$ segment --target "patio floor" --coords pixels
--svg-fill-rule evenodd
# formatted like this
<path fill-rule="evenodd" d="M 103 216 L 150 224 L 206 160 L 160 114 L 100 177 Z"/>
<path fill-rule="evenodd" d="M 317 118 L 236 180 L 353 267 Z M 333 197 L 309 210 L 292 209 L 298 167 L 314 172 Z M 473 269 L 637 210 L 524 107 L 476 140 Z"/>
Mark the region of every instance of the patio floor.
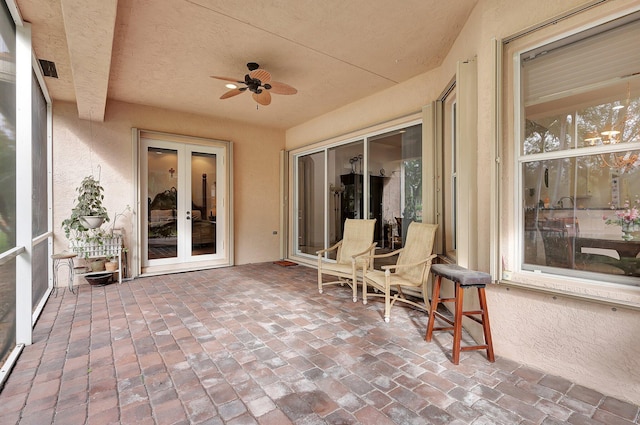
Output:
<path fill-rule="evenodd" d="M 34 344 L 25 348 L 0 395 L 0 423 L 5 424 L 94 424 L 355 424 L 631 424 L 639 424 L 639 408 L 562 379 L 499 357 L 492 365 L 481 351 L 462 353 L 459 367 L 449 362 L 451 336 L 440 332 L 433 343 L 425 343 L 426 314 L 397 306 L 388 325 L 382 319 L 383 305 L 378 301 L 352 303 L 350 289 L 332 285 L 321 295 L 317 293 L 316 270 L 302 266 L 282 267 L 269 262 L 235 267 L 144 278 L 100 287 L 81 285 L 76 295 L 64 289 L 50 299 L 35 328 Z"/>

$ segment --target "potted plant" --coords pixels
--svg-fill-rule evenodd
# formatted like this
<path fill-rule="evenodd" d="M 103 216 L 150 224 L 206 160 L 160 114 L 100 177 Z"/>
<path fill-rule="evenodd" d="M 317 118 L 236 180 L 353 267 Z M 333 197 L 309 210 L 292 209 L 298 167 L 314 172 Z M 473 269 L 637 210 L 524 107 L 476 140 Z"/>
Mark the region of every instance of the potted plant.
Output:
<path fill-rule="evenodd" d="M 76 190 L 78 194 L 70 216 L 61 223 L 66 236 L 68 239 L 80 237 L 91 229 L 99 228 L 102 223 L 109 220 L 108 212 L 102 204 L 104 198 L 103 189 L 98 180 L 91 176 L 86 176 Z"/>
<path fill-rule="evenodd" d="M 106 271 L 113 272 L 117 270 L 118 268 L 118 264 L 117 260 L 114 256 L 113 254 L 107 254 L 106 257 L 106 262 L 104 263 L 105 269 Z"/>
<path fill-rule="evenodd" d="M 62 222 L 62 227 L 73 251 L 79 254 L 79 256 L 85 259 L 96 257 L 94 247 L 102 245 L 106 233 L 99 227 L 104 221 L 108 222 L 109 218 L 107 210 L 102 204 L 104 197 L 104 190 L 97 179 L 92 176 L 86 176 L 76 189 L 77 195 L 74 206 L 69 217 Z"/>

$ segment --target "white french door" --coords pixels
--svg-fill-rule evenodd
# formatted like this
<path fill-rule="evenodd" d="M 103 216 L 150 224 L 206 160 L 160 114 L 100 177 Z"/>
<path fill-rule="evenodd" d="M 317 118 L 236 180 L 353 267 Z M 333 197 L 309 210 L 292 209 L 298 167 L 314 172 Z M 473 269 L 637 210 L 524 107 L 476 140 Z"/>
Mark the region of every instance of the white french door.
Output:
<path fill-rule="evenodd" d="M 160 273 L 226 265 L 230 265 L 229 248 L 228 170 L 227 149 L 225 145 L 216 146 L 185 143 L 148 137 L 140 137 L 140 225 L 141 233 L 140 256 L 142 273 Z"/>

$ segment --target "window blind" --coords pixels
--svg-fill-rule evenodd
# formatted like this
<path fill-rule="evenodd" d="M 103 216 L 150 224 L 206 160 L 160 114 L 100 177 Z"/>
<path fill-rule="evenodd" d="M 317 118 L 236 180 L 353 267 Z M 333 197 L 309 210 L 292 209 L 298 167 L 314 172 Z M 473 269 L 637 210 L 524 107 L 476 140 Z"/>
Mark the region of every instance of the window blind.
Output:
<path fill-rule="evenodd" d="M 614 84 L 633 76 L 640 76 L 640 49 L 637 44 L 640 39 L 640 18 L 632 22 L 592 35 L 592 31 L 582 34 L 583 38 L 556 48 L 550 45 L 548 49 L 541 48 L 521 54 L 524 103 L 528 106 L 589 90 L 599 84 Z"/>

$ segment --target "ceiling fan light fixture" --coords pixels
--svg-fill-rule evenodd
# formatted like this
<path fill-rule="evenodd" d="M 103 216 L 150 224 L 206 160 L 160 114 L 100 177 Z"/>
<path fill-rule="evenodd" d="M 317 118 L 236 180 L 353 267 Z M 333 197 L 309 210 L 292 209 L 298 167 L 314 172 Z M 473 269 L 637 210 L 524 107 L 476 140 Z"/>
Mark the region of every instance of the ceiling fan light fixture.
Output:
<path fill-rule="evenodd" d="M 297 90 L 287 84 L 271 80 L 271 74 L 267 71 L 263 69 L 259 69 L 259 64 L 250 61 L 247 65 L 249 73 L 244 75 L 244 80 L 220 76 L 210 76 L 214 78 L 230 82 L 225 85 L 230 90 L 223 94 L 219 99 L 226 99 L 238 95 L 247 90 L 253 93 L 253 99 L 259 104 L 265 106 L 270 104 L 271 100 L 271 94 L 289 95 L 296 94 Z"/>

